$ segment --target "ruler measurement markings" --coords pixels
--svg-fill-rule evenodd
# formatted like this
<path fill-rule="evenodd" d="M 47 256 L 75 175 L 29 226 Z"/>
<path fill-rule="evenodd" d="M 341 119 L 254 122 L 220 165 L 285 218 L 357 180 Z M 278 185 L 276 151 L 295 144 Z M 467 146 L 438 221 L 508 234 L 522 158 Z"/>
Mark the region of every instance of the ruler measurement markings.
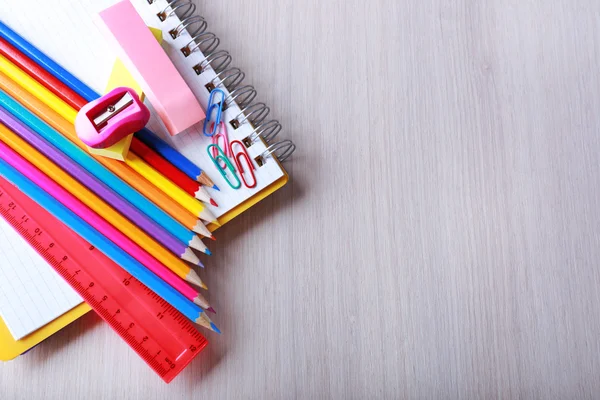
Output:
<path fill-rule="evenodd" d="M 110 265 L 103 263 L 107 258 L 91 245 L 87 245 L 85 255 L 82 249 L 69 253 L 55 241 L 42 224 L 24 210 L 20 211 L 18 203 L 12 199 L 9 192 L 0 186 L 0 214 L 69 284 L 126 342 L 154 371 L 169 383 L 207 344 L 206 340 L 191 323 L 169 304 L 133 277 L 120 268 L 111 270 Z M 147 310 L 146 321 L 154 325 L 160 324 L 160 328 L 149 329 L 127 310 L 133 308 L 134 312 L 140 314 L 139 306 Z M 85 268 L 90 256 L 105 268 Z M 170 335 L 167 340 L 156 341 L 153 336 L 158 330 L 163 337 Z M 117 302 L 124 299 L 127 307 Z M 142 301 L 143 297 L 149 297 L 149 301 Z M 188 335 L 182 336 L 181 331 L 186 331 Z"/>

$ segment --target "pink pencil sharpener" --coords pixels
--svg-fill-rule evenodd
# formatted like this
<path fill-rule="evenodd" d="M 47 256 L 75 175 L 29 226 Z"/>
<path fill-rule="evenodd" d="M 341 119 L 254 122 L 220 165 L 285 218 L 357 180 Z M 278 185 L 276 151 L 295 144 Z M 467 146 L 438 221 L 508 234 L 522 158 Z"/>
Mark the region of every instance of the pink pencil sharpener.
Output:
<path fill-rule="evenodd" d="M 85 105 L 78 113 L 75 122 L 75 127 L 78 137 L 89 147 L 100 149 L 110 147 L 127 136 L 143 128 L 148 122 L 150 118 L 150 110 L 142 103 L 134 90 L 124 87 L 114 89 L 100 98 Z"/>

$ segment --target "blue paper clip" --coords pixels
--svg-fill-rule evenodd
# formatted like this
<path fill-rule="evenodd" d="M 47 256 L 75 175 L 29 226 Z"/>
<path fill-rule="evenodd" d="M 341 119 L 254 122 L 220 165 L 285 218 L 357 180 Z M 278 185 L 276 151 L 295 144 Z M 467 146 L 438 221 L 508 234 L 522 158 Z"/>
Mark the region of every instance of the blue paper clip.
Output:
<path fill-rule="evenodd" d="M 208 137 L 214 136 L 218 129 L 218 125 L 221 123 L 222 110 L 224 103 L 225 98 L 225 94 L 222 89 L 216 88 L 211 91 L 208 103 L 208 107 L 203 127 L 203 134 Z M 217 102 L 214 97 L 216 93 L 221 95 L 221 100 Z M 215 122 L 211 131 L 210 126 L 211 122 Z M 213 116 L 216 112 L 215 118 L 213 120 Z"/>
<path fill-rule="evenodd" d="M 223 151 L 219 146 L 215 144 L 210 144 L 207 148 L 208 155 L 227 183 L 232 189 L 238 189 L 243 185 L 238 177 L 232 164 Z M 229 178 L 229 174 L 227 172 L 228 169 L 230 173 L 237 182 L 237 184 L 233 184 Z M 218 153 L 216 157 L 213 157 L 212 148 L 216 148 Z M 224 162 L 227 168 L 221 168 L 220 162 Z"/>

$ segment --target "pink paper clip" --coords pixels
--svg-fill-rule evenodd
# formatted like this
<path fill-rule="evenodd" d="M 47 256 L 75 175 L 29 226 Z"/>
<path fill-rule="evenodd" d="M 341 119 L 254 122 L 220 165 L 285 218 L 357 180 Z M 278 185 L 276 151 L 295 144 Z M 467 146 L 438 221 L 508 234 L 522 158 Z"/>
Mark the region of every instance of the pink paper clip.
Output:
<path fill-rule="evenodd" d="M 250 158 L 247 152 L 246 148 L 242 142 L 238 140 L 234 140 L 229 144 L 231 156 L 234 160 L 235 165 L 244 184 L 248 188 L 253 188 L 257 186 L 257 181 L 254 172 L 255 167 Z M 252 178 L 253 182 L 252 184 L 248 184 L 246 180 L 245 174 L 245 170 L 241 161 L 240 162 L 240 158 L 245 158 L 247 166 L 248 166 L 249 174 Z M 241 150 L 237 153 L 234 152 L 233 147 L 235 144 L 239 144 L 241 146 Z"/>
<path fill-rule="evenodd" d="M 228 137 L 227 128 L 224 122 L 225 121 L 221 121 L 219 125 L 220 125 L 216 132 L 212 137 L 212 143 L 219 146 L 222 150 L 226 157 L 231 157 L 230 145 Z M 215 159 L 218 155 L 218 150 L 215 146 L 212 150 Z M 220 141 L 221 137 L 223 141 L 223 145 L 221 145 Z M 214 126 L 210 129 L 214 131 Z M 220 167 L 225 168 L 225 165 Z"/>

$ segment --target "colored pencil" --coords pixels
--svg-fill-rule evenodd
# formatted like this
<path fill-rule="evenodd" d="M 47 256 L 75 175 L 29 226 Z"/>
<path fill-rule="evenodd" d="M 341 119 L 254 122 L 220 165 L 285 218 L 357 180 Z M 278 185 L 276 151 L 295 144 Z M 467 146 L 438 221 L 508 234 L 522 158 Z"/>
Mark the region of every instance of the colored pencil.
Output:
<path fill-rule="evenodd" d="M 0 104 L 34 130 L 40 129 L 48 124 L 62 134 L 43 137 L 62 151 L 134 204 L 161 225 L 168 227 L 171 232 L 182 239 L 183 232 L 181 228 L 193 231 L 208 237 L 213 236 L 201 221 L 121 162 L 104 157 L 90 155 L 85 151 L 86 147 L 78 138 L 73 126 L 44 103 L 16 82 L 0 72 L 0 88 L 11 96 L 0 92 Z M 21 72 L 22 84 L 27 85 L 34 80 L 27 75 Z M 13 100 L 10 96 L 14 97 L 24 106 Z M 38 132 L 43 135 L 43 130 Z M 79 150 L 75 145 L 84 150 Z"/>
<path fill-rule="evenodd" d="M 202 203 L 175 184 L 158 171 L 150 166 L 139 157 L 134 152 L 130 152 L 127 156 L 125 161 L 128 166 L 152 183 L 173 199 L 180 204 L 194 215 L 197 215 L 201 218 L 208 211 Z M 213 222 L 217 219 L 213 217 L 207 222 Z M 216 204 L 213 200 L 211 203 Z"/>
<path fill-rule="evenodd" d="M 201 202 L 186 193 L 163 176 L 143 161 L 130 152 L 125 160 L 125 164 L 134 170 L 148 180 L 160 190 L 188 210 L 194 215 L 206 221 L 219 225 L 214 216 Z M 78 112 L 34 79 L 28 75 L 2 55 L 0 55 L 0 71 L 8 77 L 17 83 L 24 89 L 32 94 L 51 108 L 65 119 L 73 125 Z"/>
<path fill-rule="evenodd" d="M 212 205 L 218 207 L 217 203 L 210 197 L 202 185 L 196 181 L 191 179 L 185 174 L 155 152 L 149 147 L 139 140 L 132 140 L 131 147 L 130 147 L 132 151 L 149 165 L 160 171 L 163 175 L 190 195 L 196 197 L 194 198 L 204 201 L 207 197 Z"/>
<path fill-rule="evenodd" d="M 54 61 L 0 21 L 0 37 L 1 37 L 28 57 L 33 60 L 67 85 L 78 94 L 89 102 L 99 97 L 93 90 L 82 83 L 67 71 Z"/>
<path fill-rule="evenodd" d="M 31 76 L 44 76 L 45 80 L 44 86 L 62 99 L 71 106 L 75 108 L 77 107 L 79 99 L 86 101 L 73 91 L 62 91 L 61 87 L 65 86 L 61 81 L 48 72 L 42 67 L 31 60 L 0 36 L 0 53 Z"/>
<path fill-rule="evenodd" d="M 90 101 L 101 96 L 48 57 L 43 58 L 43 53 L 37 49 L 37 60 L 44 60 L 43 64 L 37 63 L 34 58 L 29 57 L 24 53 L 28 47 L 35 48 L 15 33 L 11 31 L 19 40 L 13 41 L 14 45 L 0 37 L 0 52 L 11 61 L 71 106 L 78 110 Z M 136 135 L 134 142 L 142 141 L 149 147 L 167 160 L 190 179 L 194 180 L 203 185 L 219 190 L 207 174 L 184 156 L 150 131 L 146 129 Z M 156 159 L 151 159 L 149 164 L 160 170 L 159 166 L 152 163 Z M 78 92 L 89 95 L 85 98 L 81 96 Z M 29 55 L 35 56 L 30 50 Z M 93 93 L 95 97 L 91 98 Z"/>
<path fill-rule="evenodd" d="M 0 125 L 0 156 L 26 177 L 32 181 L 93 226 L 141 263 L 167 282 L 190 300 L 208 310 L 210 305 L 203 296 L 188 285 L 178 276 L 158 261 L 118 230 L 92 211 L 80 201 L 47 176 L 13 149 L 11 145 L 21 146 L 26 142 L 16 143 L 12 142 L 17 136 L 5 137 L 8 130 L 4 125 Z M 43 157 L 43 155 L 34 153 L 33 156 Z M 31 149 L 23 146 L 23 151 Z"/>
<path fill-rule="evenodd" d="M 157 294 L 191 320 L 220 334 L 220 331 L 201 308 L 189 300 L 175 289 L 146 268 L 134 258 L 128 254 L 74 213 L 32 182 L 3 159 L 0 162 L 0 174 L 6 179 L 35 201 L 41 205 L 54 216 L 77 233 L 83 238 L 122 267 L 142 283 Z"/>
<path fill-rule="evenodd" d="M 26 126 L 15 117 L 0 107 L 0 121 L 27 142 L 76 179 L 122 214 L 172 252 L 187 261 L 197 264 L 199 260 L 188 247 L 187 243 L 181 242 L 167 231 L 121 197 L 75 162 L 51 145 L 32 130 Z M 195 234 L 192 242 L 195 249 L 203 251 L 207 248 Z"/>
<path fill-rule="evenodd" d="M 205 172 L 182 154 L 175 149 L 148 129 L 143 129 L 137 132 L 133 135 L 138 138 L 158 154 L 166 159 L 184 173 L 190 178 L 197 181 L 202 184 L 217 190 L 220 190 Z"/>
<path fill-rule="evenodd" d="M 0 139 L 8 146 L 46 174 L 50 178 L 72 195 L 78 199 L 122 233 L 183 279 L 202 287 L 207 288 L 197 274 L 182 260 L 168 251 L 95 195 L 84 186 L 46 158 L 16 134 L 5 126 L 0 123 Z"/>

